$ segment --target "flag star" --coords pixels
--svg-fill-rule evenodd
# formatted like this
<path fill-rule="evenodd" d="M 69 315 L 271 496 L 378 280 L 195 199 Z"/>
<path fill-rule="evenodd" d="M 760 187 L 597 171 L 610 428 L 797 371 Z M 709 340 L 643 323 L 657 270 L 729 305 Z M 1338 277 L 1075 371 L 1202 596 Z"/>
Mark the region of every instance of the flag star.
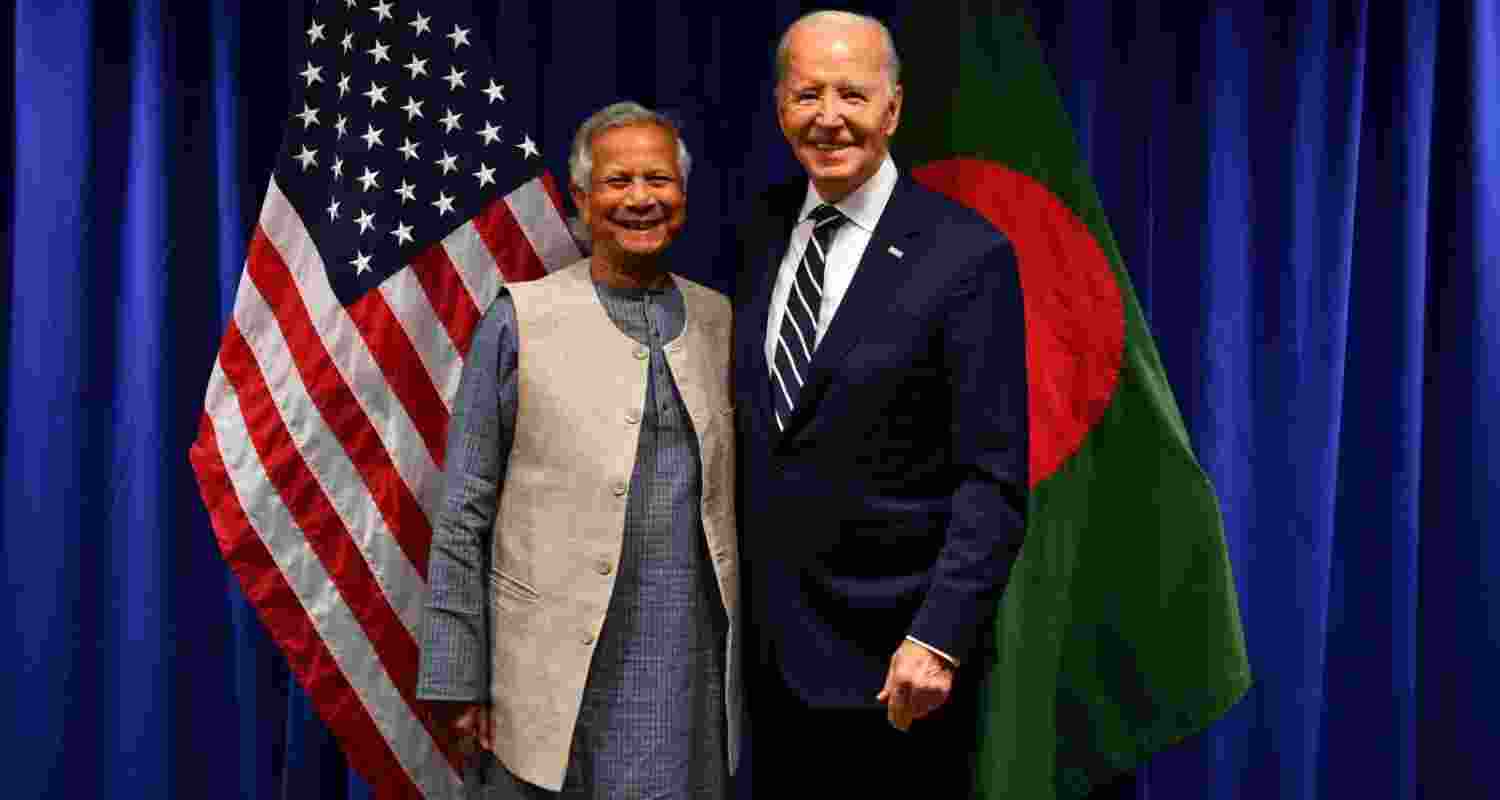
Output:
<path fill-rule="evenodd" d="M 479 179 L 480 188 L 495 183 L 494 176 L 494 168 L 489 168 L 481 161 L 481 168 L 472 174 Z"/>
<path fill-rule="evenodd" d="M 306 145 L 302 145 L 302 152 L 297 155 L 293 156 L 294 159 L 300 161 L 304 172 L 311 166 L 315 166 L 317 162 L 315 158 L 317 151 L 316 149 L 309 150 Z"/>
<path fill-rule="evenodd" d="M 469 45 L 468 35 L 471 29 L 461 28 L 456 24 L 453 32 L 444 36 L 453 41 L 453 46 L 455 50 L 462 45 Z"/>
<path fill-rule="evenodd" d="M 325 40 L 324 29 L 326 26 L 317 22 L 314 20 L 311 26 L 306 32 L 309 38 L 309 45 L 320 40 Z"/>
<path fill-rule="evenodd" d="M 344 115 L 340 114 L 335 125 L 337 132 L 337 139 L 342 139 L 346 133 L 347 119 Z"/>
<path fill-rule="evenodd" d="M 315 82 L 324 82 L 321 73 L 321 67 L 314 66 L 309 60 L 305 69 L 297 74 L 305 78 L 307 82 L 306 86 L 310 87 Z"/>
<path fill-rule="evenodd" d="M 350 76 L 341 72 L 340 75 L 340 79 L 337 85 L 340 91 L 340 98 L 343 98 L 350 90 Z"/>
<path fill-rule="evenodd" d="M 399 243 L 404 244 L 408 244 L 413 241 L 412 230 L 412 226 L 406 225 L 398 220 L 398 224 L 391 234 L 397 238 Z"/>
<path fill-rule="evenodd" d="M 380 171 L 371 171 L 367 165 L 362 176 L 356 179 L 362 184 L 362 191 L 368 192 L 372 188 L 379 188 L 377 177 Z"/>
<path fill-rule="evenodd" d="M 440 216 L 447 213 L 454 211 L 452 206 L 454 198 L 448 196 L 444 193 L 440 191 L 438 200 L 430 204 L 439 209 Z"/>
<path fill-rule="evenodd" d="M 408 201 L 415 201 L 414 193 L 415 185 L 410 184 L 403 178 L 401 186 L 394 191 L 402 198 L 403 205 Z"/>
<path fill-rule="evenodd" d="M 431 18 L 418 12 L 416 19 L 408 24 L 415 29 L 415 35 L 419 37 L 422 33 L 430 32 L 429 22 Z"/>
<path fill-rule="evenodd" d="M 443 152 L 443 157 L 434 162 L 442 167 L 443 174 L 445 175 L 456 170 L 455 164 L 457 157 L 449 154 L 445 149 Z"/>
<path fill-rule="evenodd" d="M 320 123 L 318 116 L 319 109 L 311 107 L 304 101 L 304 108 L 302 112 L 294 115 L 302 120 L 305 130 L 312 125 Z"/>
<path fill-rule="evenodd" d="M 426 66 L 428 59 L 418 59 L 414 52 L 410 62 L 404 67 L 411 71 L 411 79 L 416 79 L 419 74 L 424 75 L 428 74 Z"/>
<path fill-rule="evenodd" d="M 454 67 L 450 67 L 450 73 L 442 79 L 450 82 L 450 92 L 462 86 L 466 86 L 464 79 L 467 71 L 459 71 Z"/>
<path fill-rule="evenodd" d="M 384 145 L 381 136 L 384 129 L 374 129 L 372 125 L 367 124 L 367 133 L 359 136 L 366 141 L 367 149 L 372 149 L 377 145 Z"/>
<path fill-rule="evenodd" d="M 359 215 L 355 220 L 360 227 L 360 233 L 362 234 L 368 230 L 372 230 L 374 226 L 374 215 L 366 210 L 362 209 Z"/>
<path fill-rule="evenodd" d="M 536 144 L 532 141 L 528 135 L 524 137 L 523 142 L 514 146 L 523 151 L 525 158 L 535 157 L 539 157 L 539 151 Z"/>
<path fill-rule="evenodd" d="M 357 251 L 355 258 L 348 262 L 356 268 L 356 274 L 363 274 L 364 272 L 371 271 L 370 262 L 371 256 L 363 254 L 362 252 Z"/>
<path fill-rule="evenodd" d="M 332 171 L 337 178 L 342 178 L 343 168 L 344 163 L 342 157 L 337 157 L 332 167 Z"/>
<path fill-rule="evenodd" d="M 445 127 L 448 134 L 454 130 L 460 128 L 459 121 L 463 113 L 454 113 L 450 107 L 445 115 L 440 121 Z"/>
<path fill-rule="evenodd" d="M 390 60 L 388 53 L 389 46 L 383 44 L 377 39 L 374 46 L 366 52 L 371 54 L 376 64 Z"/>
<path fill-rule="evenodd" d="M 499 127 L 494 125 L 487 120 L 484 128 L 477 132 L 483 138 L 486 145 L 500 141 L 499 131 Z"/>
<path fill-rule="evenodd" d="M 409 96 L 408 102 L 402 107 L 408 114 L 408 122 L 417 117 L 424 116 L 421 110 L 424 101 L 419 101 L 414 98 Z"/>
<path fill-rule="evenodd" d="M 489 102 L 492 103 L 496 100 L 505 101 L 503 94 L 504 84 L 496 84 L 494 80 L 490 78 L 489 85 L 483 92 L 489 96 Z"/>
<path fill-rule="evenodd" d="M 392 19 L 391 9 L 394 4 L 382 0 L 370 9 L 370 10 L 377 14 L 378 21 L 384 21 Z"/>
<path fill-rule="evenodd" d="M 331 221 L 338 219 L 338 214 L 340 202 L 334 198 L 327 209 L 327 212 Z"/>
<path fill-rule="evenodd" d="M 387 102 L 385 96 L 386 87 L 381 86 L 372 81 L 370 90 L 362 94 L 370 99 L 370 103 L 372 108 L 378 103 L 382 103 Z"/>
<path fill-rule="evenodd" d="M 420 143 L 412 142 L 409 138 L 403 137 L 404 143 L 398 150 L 405 156 L 405 160 L 411 160 L 417 158 L 417 149 Z"/>
<path fill-rule="evenodd" d="M 345 53 L 347 53 L 351 51 L 353 47 L 353 32 L 346 32 L 341 42 L 342 47 Z"/>

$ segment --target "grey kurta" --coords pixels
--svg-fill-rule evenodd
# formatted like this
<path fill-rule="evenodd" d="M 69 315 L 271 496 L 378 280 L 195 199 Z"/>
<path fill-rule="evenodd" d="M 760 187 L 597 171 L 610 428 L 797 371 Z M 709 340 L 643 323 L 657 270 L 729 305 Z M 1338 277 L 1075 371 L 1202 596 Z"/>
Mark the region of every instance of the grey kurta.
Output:
<path fill-rule="evenodd" d="M 680 334 L 685 321 L 682 295 L 675 285 L 664 290 L 622 290 L 596 284 L 597 294 L 618 329 L 650 349 L 650 372 L 625 517 L 623 550 L 610 605 L 591 664 L 562 793 L 558 794 L 524 783 L 493 762 L 468 779 L 472 796 L 542 798 L 720 798 L 727 792 L 726 728 L 724 714 L 724 639 L 727 628 L 699 516 L 701 471 L 697 439 L 666 362 L 663 345 Z M 435 532 L 430 576 L 431 588 L 418 694 L 427 699 L 483 700 L 487 679 L 484 562 L 507 460 L 516 411 L 517 342 L 514 307 L 504 294 L 489 308 L 473 339 L 450 433 L 446 517 Z"/>

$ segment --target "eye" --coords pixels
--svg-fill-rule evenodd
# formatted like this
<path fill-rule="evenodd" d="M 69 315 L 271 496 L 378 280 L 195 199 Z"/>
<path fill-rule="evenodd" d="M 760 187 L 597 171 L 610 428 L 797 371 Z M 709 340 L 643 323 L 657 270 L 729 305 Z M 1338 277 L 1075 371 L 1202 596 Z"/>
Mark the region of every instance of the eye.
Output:
<path fill-rule="evenodd" d="M 671 185 L 675 182 L 671 176 L 661 175 L 653 175 L 648 178 L 648 183 L 654 187 L 663 187 Z"/>
<path fill-rule="evenodd" d="M 612 176 L 603 181 L 606 185 L 612 188 L 622 188 L 627 186 L 631 183 L 628 178 L 621 176 Z"/>

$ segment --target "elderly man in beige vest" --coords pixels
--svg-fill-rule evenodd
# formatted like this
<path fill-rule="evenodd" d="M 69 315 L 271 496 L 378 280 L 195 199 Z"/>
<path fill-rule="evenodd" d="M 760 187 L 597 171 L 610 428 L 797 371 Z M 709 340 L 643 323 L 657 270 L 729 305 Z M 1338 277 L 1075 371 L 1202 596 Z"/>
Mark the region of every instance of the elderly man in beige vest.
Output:
<path fill-rule="evenodd" d="M 474 796 L 518 798 L 724 798 L 738 756 L 739 698 L 733 435 L 729 381 L 730 306 L 725 296 L 665 270 L 664 253 L 685 222 L 689 154 L 673 122 L 634 103 L 616 103 L 588 118 L 576 135 L 569 164 L 573 195 L 590 235 L 592 256 L 537 281 L 512 285 L 487 310 L 471 345 L 449 428 L 446 501 L 433 535 L 418 697 L 430 701 L 441 723 L 481 747 L 465 783 Z"/>

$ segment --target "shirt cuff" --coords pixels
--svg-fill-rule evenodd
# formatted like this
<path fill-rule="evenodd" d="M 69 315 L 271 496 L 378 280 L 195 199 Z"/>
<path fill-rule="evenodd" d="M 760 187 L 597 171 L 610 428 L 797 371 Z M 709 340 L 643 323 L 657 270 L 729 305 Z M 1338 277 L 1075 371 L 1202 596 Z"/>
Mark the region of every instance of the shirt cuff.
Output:
<path fill-rule="evenodd" d="M 949 654 L 911 635 L 906 635 L 905 639 L 914 643 L 922 647 L 938 656 L 955 668 L 959 667 L 959 661 Z"/>

